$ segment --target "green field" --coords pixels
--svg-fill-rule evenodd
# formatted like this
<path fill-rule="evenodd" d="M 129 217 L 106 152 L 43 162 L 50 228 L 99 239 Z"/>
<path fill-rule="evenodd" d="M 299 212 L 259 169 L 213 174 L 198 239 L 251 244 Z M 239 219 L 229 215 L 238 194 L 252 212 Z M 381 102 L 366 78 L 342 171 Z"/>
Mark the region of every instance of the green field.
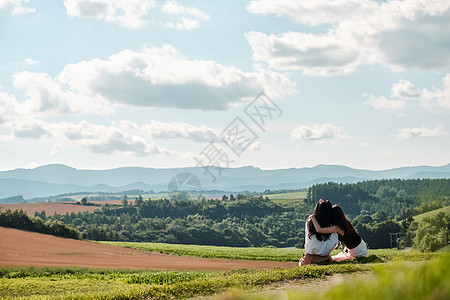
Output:
<path fill-rule="evenodd" d="M 210 258 L 240 259 L 251 260 L 279 261 L 294 262 L 298 262 L 304 251 L 303 249 L 260 248 L 246 247 L 227 247 L 211 246 L 189 245 L 176 244 L 156 243 L 122 242 L 105 242 L 98 243 L 135 249 L 175 255 Z M 423 253 L 416 251 L 399 251 L 395 249 L 369 249 L 369 256 L 375 256 L 386 261 L 399 260 L 418 261 L 427 259 L 435 254 L 429 253 Z M 334 250 L 331 254 L 337 254 L 340 250 Z"/>
<path fill-rule="evenodd" d="M 298 261 L 303 253 L 303 250 L 295 249 L 260 248 L 246 247 L 233 247 L 211 246 L 189 245 L 176 244 L 158 243 L 121 242 L 120 242 L 99 242 L 99 243 L 135 249 L 183 256 L 187 256 L 209 258 L 243 259 L 248 260 L 286 261 Z"/>
<path fill-rule="evenodd" d="M 357 261 L 318 266 L 319 265 L 288 268 L 277 268 L 262 270 L 250 270 L 244 269 L 219 272 L 193 272 L 167 271 L 163 272 L 84 269 L 78 268 L 7 268 L 0 269 L 0 299 L 156 299 L 185 298 L 224 292 L 231 288 L 243 290 L 237 295 L 239 299 L 253 297 L 252 291 L 274 283 L 294 281 L 297 287 L 301 289 L 303 281 L 307 279 L 310 285 L 312 279 L 319 281 L 333 275 L 360 272 L 374 272 L 382 275 L 369 284 L 363 281 L 357 290 L 350 290 L 354 285 L 345 284 L 337 287 L 337 291 L 345 291 L 344 295 L 322 286 L 320 290 L 322 297 L 313 296 L 317 299 L 330 299 L 327 293 L 332 293 L 332 299 L 369 299 L 371 295 L 373 299 L 407 299 L 401 295 L 408 296 L 417 292 L 416 299 L 421 299 L 433 292 L 440 292 L 439 296 L 448 295 L 449 279 L 447 275 L 450 259 L 449 254 L 408 255 L 410 256 L 392 255 L 403 251 L 387 250 L 378 250 L 377 254 L 409 262 L 405 266 L 398 263 L 365 263 L 361 260 Z M 377 298 L 371 294 L 378 289 L 382 289 L 389 297 Z M 292 297 L 300 299 L 311 299 L 311 295 L 295 292 Z M 433 256 L 438 257 L 427 262 L 410 263 L 408 258 L 423 260 Z M 402 284 L 409 288 L 416 288 L 412 290 L 402 289 Z M 369 295 L 364 294 L 366 287 L 370 289 Z M 431 297 L 430 299 L 445 299 L 445 297 Z M 235 293 L 231 293 L 228 298 L 235 298 Z M 399 272 L 404 272 L 406 276 L 399 276 Z M 364 273 L 357 273 L 360 277 L 364 277 Z M 259 295 L 265 299 L 270 298 Z"/>
<path fill-rule="evenodd" d="M 283 205 L 290 205 L 290 204 L 303 202 L 303 201 L 306 197 L 307 192 L 303 192 L 293 192 L 287 193 L 273 194 L 267 195 L 268 198 L 275 203 Z"/>
<path fill-rule="evenodd" d="M 295 281 L 300 288 L 303 280 L 308 279 L 320 280 L 335 274 L 344 274 L 358 272 L 371 272 L 378 269 L 389 270 L 395 265 L 394 261 L 407 262 L 408 268 L 418 265 L 435 257 L 448 257 L 448 254 L 425 253 L 413 251 L 400 251 L 392 249 L 382 249 L 378 250 L 369 250 L 369 257 L 350 261 L 325 265 L 306 266 L 290 268 L 277 268 L 261 270 L 253 270 L 243 269 L 219 272 L 146 271 L 108 270 L 74 268 L 0 268 L 0 299 L 156 299 L 185 298 L 224 292 L 231 287 L 249 291 L 279 282 Z M 298 261 L 303 251 L 298 249 L 252 248 L 244 248 L 144 243 L 101 242 L 101 243 L 164 253 L 202 257 L 291 261 Z M 250 298 L 253 294 L 244 294 Z M 448 264 L 448 259 L 443 265 Z"/>
<path fill-rule="evenodd" d="M 434 210 L 418 215 L 417 215 L 413 217 L 414 221 L 419 222 L 423 219 L 423 218 L 433 216 L 441 212 L 443 212 L 447 214 L 450 214 L 450 206 L 445 206 L 447 207 L 444 207 Z"/>

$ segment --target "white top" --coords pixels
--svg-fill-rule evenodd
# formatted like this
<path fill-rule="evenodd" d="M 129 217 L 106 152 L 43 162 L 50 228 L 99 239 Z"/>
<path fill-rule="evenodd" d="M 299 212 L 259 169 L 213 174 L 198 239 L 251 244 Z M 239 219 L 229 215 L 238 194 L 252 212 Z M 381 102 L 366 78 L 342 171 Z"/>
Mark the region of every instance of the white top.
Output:
<path fill-rule="evenodd" d="M 309 231 L 308 232 L 307 221 L 305 224 L 305 253 L 314 254 L 316 255 L 327 256 L 331 253 L 332 250 L 335 249 L 338 244 L 338 234 L 336 233 L 331 233 L 329 238 L 325 241 L 319 241 L 316 236 L 317 235 L 312 235 L 311 238 L 308 237 Z"/>

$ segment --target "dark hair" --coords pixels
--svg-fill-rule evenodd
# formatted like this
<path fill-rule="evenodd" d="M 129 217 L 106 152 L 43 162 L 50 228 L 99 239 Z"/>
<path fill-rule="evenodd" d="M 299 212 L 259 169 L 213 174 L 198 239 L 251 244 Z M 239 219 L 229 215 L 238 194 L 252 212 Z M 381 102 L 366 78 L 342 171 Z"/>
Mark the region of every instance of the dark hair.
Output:
<path fill-rule="evenodd" d="M 346 234 L 356 235 L 357 233 L 356 231 L 350 222 L 349 222 L 342 209 L 339 205 L 333 205 L 332 210 L 332 223 L 342 229 L 345 233 Z"/>
<path fill-rule="evenodd" d="M 313 214 L 317 221 L 321 227 L 330 227 L 332 223 L 332 205 L 329 201 L 324 199 L 320 199 L 316 204 Z M 308 220 L 307 227 L 309 232 L 308 236 L 310 239 L 312 235 L 316 235 L 316 238 L 320 241 L 325 241 L 329 239 L 330 233 L 326 234 L 318 233 L 315 228 L 312 220 Z"/>

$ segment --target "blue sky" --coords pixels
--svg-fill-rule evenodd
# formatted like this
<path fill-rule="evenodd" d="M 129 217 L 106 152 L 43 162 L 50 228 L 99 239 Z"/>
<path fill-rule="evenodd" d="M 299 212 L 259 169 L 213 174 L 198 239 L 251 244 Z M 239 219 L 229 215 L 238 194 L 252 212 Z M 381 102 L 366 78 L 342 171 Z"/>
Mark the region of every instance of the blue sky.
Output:
<path fill-rule="evenodd" d="M 209 164 L 223 167 L 256 166 L 264 169 L 308 167 L 320 164 L 340 164 L 373 170 L 416 165 L 441 165 L 449 163 L 450 137 L 450 30 L 450 2 L 437 0 L 373 1 L 365 0 L 229 1 L 77 0 L 55 1 L 0 0 L 0 169 L 28 168 L 50 163 L 61 163 L 84 169 L 104 169 L 125 166 L 137 166 L 161 168 Z M 244 111 L 257 108 L 264 126 L 260 127 Z M 263 91 L 267 97 L 257 98 Z"/>

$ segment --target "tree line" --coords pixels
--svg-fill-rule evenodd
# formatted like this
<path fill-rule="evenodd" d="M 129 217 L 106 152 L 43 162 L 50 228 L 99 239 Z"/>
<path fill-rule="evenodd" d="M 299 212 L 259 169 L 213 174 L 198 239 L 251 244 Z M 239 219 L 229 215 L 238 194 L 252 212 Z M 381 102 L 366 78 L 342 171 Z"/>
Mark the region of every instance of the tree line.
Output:
<path fill-rule="evenodd" d="M 41 217 L 31 217 L 26 214 L 22 209 L 13 211 L 8 209 L 4 210 L 0 208 L 0 226 L 26 230 L 68 238 L 78 239 L 80 235 L 79 231 L 74 228 L 69 226 L 58 220 L 48 220 L 44 221 Z"/>
<path fill-rule="evenodd" d="M 260 246 L 291 247 L 304 242 L 304 223 L 307 216 L 311 213 L 313 206 L 304 203 L 291 207 L 283 207 L 262 196 L 247 196 L 239 195 L 225 195 L 220 199 L 203 199 L 199 201 L 191 201 L 164 199 L 151 199 L 145 200 L 140 197 L 135 200 L 133 204 L 129 204 L 128 197 L 124 197 L 121 207 L 105 205 L 93 213 L 74 213 L 62 215 L 47 216 L 43 213 L 36 213 L 36 216 L 45 220 L 57 220 L 77 229 L 83 239 L 144 242 L 159 242 L 227 246 Z"/>

